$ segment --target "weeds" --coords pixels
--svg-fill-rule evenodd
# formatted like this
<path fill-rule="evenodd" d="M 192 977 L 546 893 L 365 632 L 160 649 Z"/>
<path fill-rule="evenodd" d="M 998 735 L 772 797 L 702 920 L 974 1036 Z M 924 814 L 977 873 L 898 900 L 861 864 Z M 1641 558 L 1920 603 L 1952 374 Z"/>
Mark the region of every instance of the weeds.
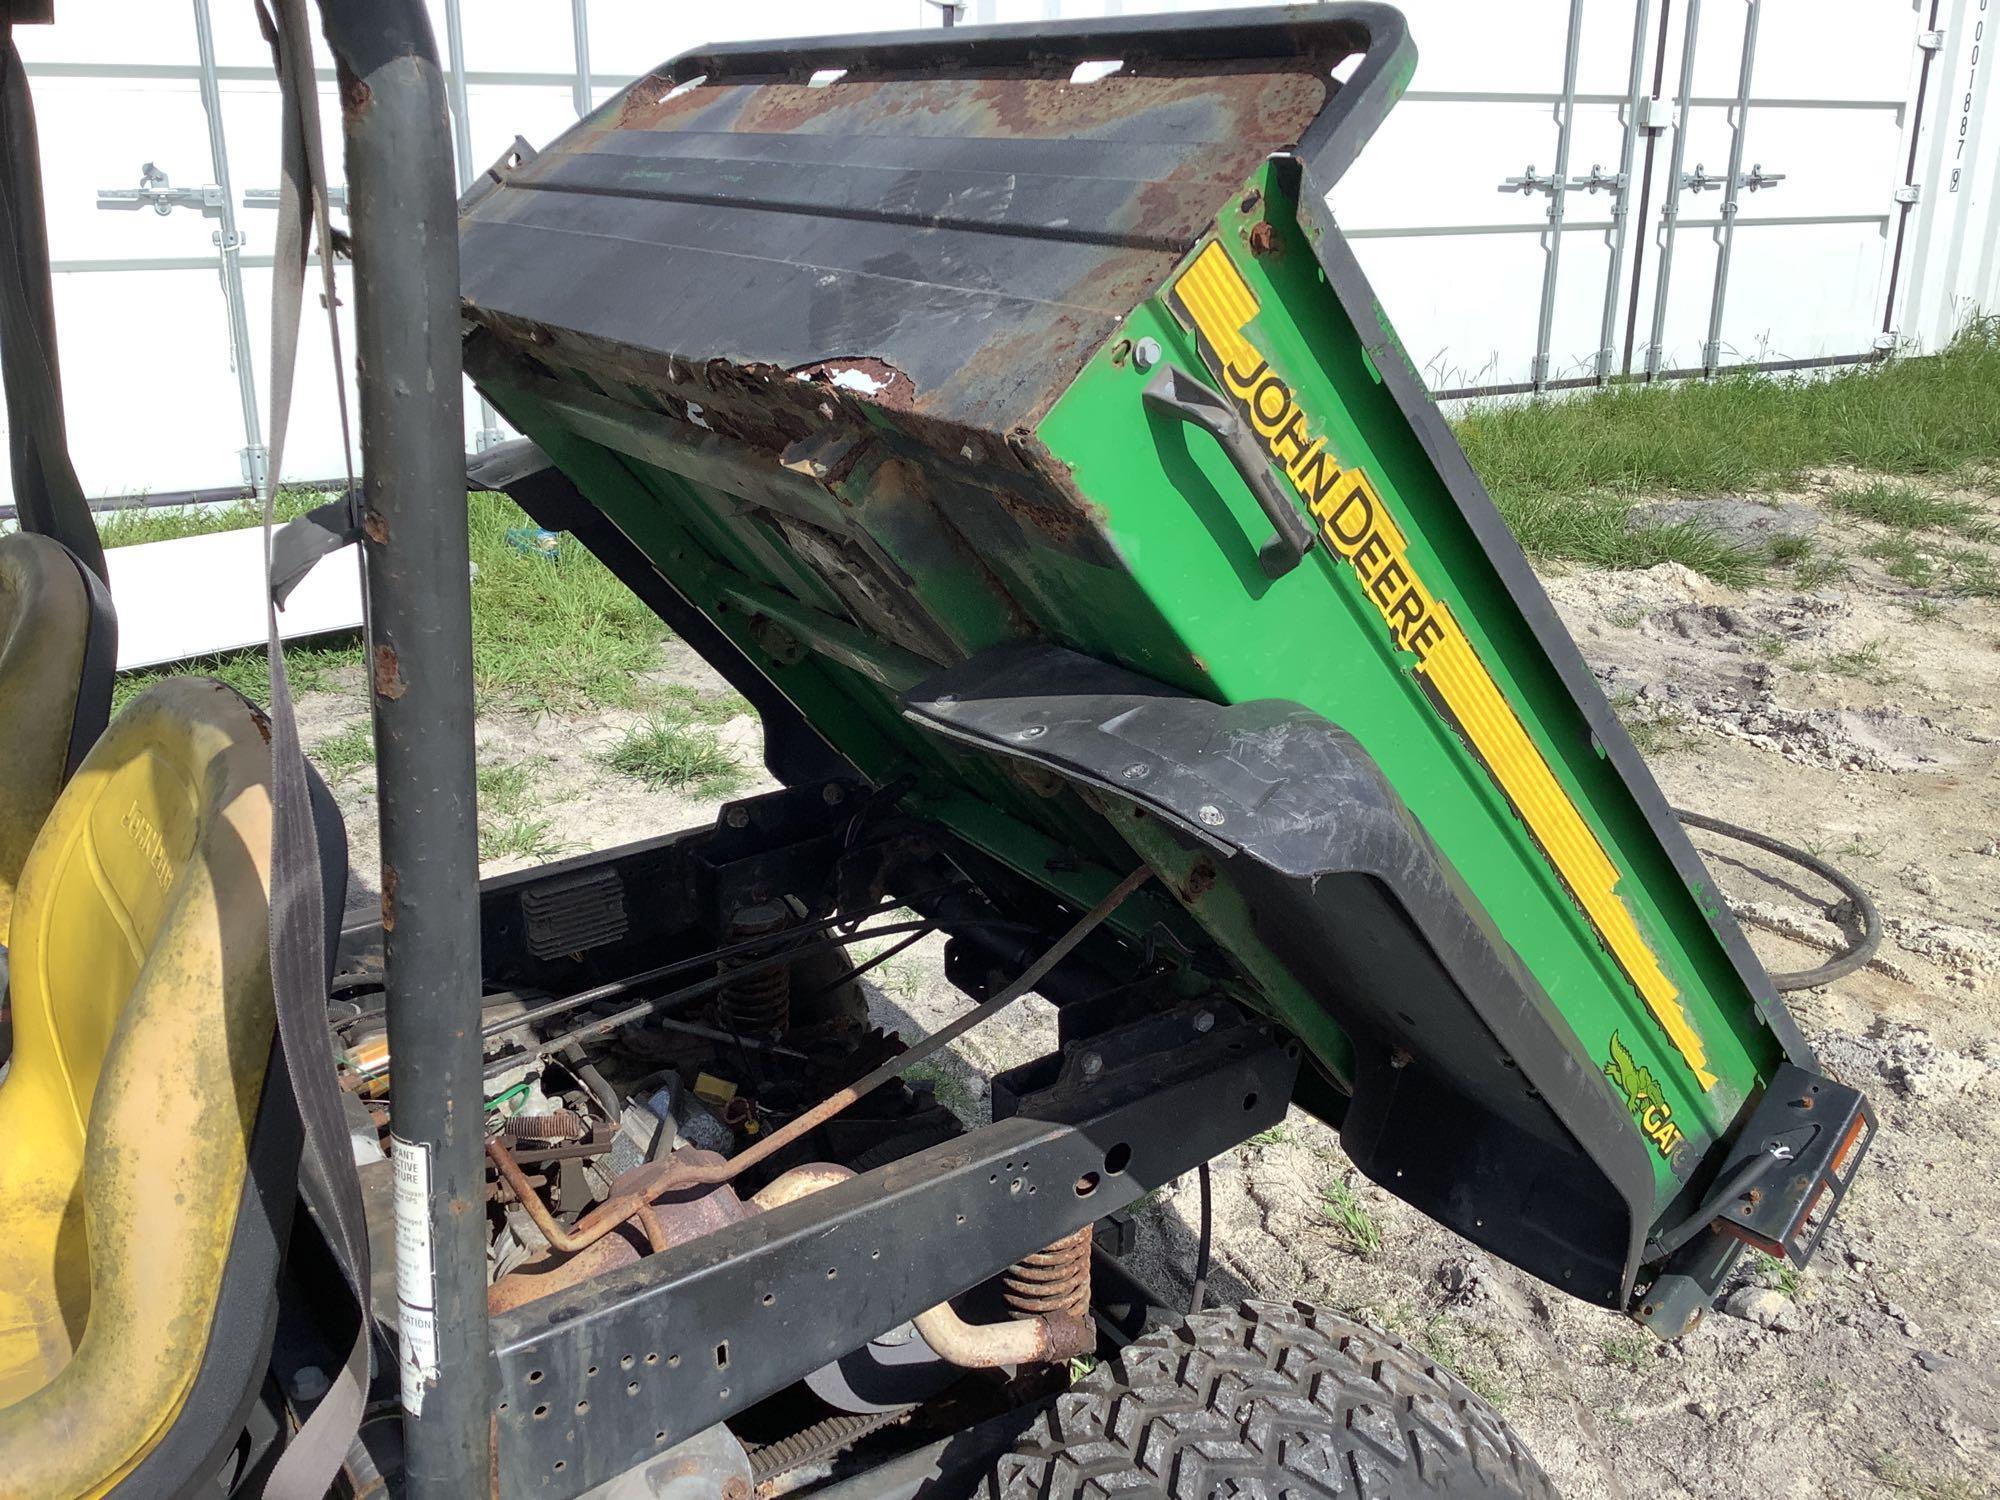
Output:
<path fill-rule="evenodd" d="M 977 1097 L 965 1081 L 934 1063 L 920 1063 L 909 1068 L 902 1076 L 909 1082 L 928 1081 L 937 1102 L 962 1121 L 974 1122 L 979 1114 Z"/>
<path fill-rule="evenodd" d="M 1652 1364 L 1657 1341 L 1643 1333 L 1620 1334 L 1603 1340 L 1600 1347 L 1608 1361 L 1633 1373 L 1639 1373 Z"/>
<path fill-rule="evenodd" d="M 1372 1257 L 1381 1250 L 1382 1236 L 1366 1205 L 1348 1184 L 1339 1178 L 1333 1178 L 1322 1191 L 1322 1216 L 1339 1231 L 1357 1253 L 1365 1258 Z"/>
<path fill-rule="evenodd" d="M 1970 533 L 1980 537 L 1992 531 L 1980 507 L 1968 501 L 1951 499 L 1920 488 L 1878 479 L 1856 488 L 1833 490 L 1826 502 L 1830 509 L 1900 531 L 1925 530 Z"/>
<path fill-rule="evenodd" d="M 1659 757 L 1684 749 L 1692 742 L 1693 734 L 1684 716 L 1672 709 L 1653 707 L 1642 709 L 1636 695 L 1628 691 L 1612 695 L 1610 703 L 1635 747 L 1646 757 Z"/>
<path fill-rule="evenodd" d="M 876 971 L 878 987 L 904 1001 L 914 1001 L 922 994 L 926 986 L 926 975 L 922 967 L 912 962 L 891 960 L 885 963 Z"/>
<path fill-rule="evenodd" d="M 1875 640 L 1847 650 L 1832 653 L 1820 659 L 1817 665 L 1820 670 L 1840 676 L 1863 679 L 1879 683 L 1891 676 L 1884 666 L 1885 641 Z"/>
<path fill-rule="evenodd" d="M 536 860 L 551 858 L 564 847 L 554 833 L 554 820 L 534 813 L 536 780 L 533 767 L 524 761 L 501 765 L 481 765 L 475 770 L 479 813 L 478 855 L 482 862 L 512 857 Z"/>
<path fill-rule="evenodd" d="M 1486 1330 L 1462 1328 L 1447 1314 L 1440 1314 L 1424 1322 L 1415 1332 L 1415 1341 L 1432 1361 L 1446 1367 L 1468 1388 L 1496 1409 L 1505 1409 L 1514 1394 L 1492 1371 L 1481 1367 L 1474 1358 L 1490 1358 L 1498 1335 Z M 1484 1347 L 1475 1352 L 1473 1342 Z"/>
<path fill-rule="evenodd" d="M 1791 566 L 1806 561 L 1814 554 L 1813 542 L 1804 535 L 1787 533 L 1774 536 L 1768 544 L 1767 551 L 1770 562 L 1782 566 Z"/>
<path fill-rule="evenodd" d="M 1956 1476 L 1925 1475 L 1899 1453 L 1885 1452 L 1877 1457 L 1874 1466 L 1876 1476 L 1885 1487 L 1893 1493 L 1928 1500 L 1981 1500 L 1981 1492 L 1967 1481 Z"/>
<path fill-rule="evenodd" d="M 328 781 L 335 781 L 355 770 L 374 762 L 374 747 L 371 723 L 363 718 L 317 741 L 310 749 L 309 756 Z"/>
<path fill-rule="evenodd" d="M 711 795 L 723 795 L 742 785 L 748 778 L 736 753 L 721 743 L 712 727 L 670 710 L 653 714 L 636 726 L 605 757 L 605 763 L 616 771 L 662 789 L 691 791 Z"/>
<path fill-rule="evenodd" d="M 1792 569 L 1792 579 L 1802 590 L 1815 590 L 1846 580 L 1851 572 L 1845 559 L 1836 554 L 1828 554 L 1815 551 L 1795 564 Z"/>
<path fill-rule="evenodd" d="M 1764 1286 L 1778 1291 L 1787 1298 L 1796 1302 L 1801 1299 L 1804 1283 L 1801 1271 L 1790 1263 L 1764 1258 L 1758 1268 L 1758 1278 Z"/>
<path fill-rule="evenodd" d="M 1288 1144 L 1294 1139 L 1293 1133 L 1287 1125 L 1281 1123 L 1252 1136 L 1247 1144 L 1265 1148 Z"/>
<path fill-rule="evenodd" d="M 2000 570 L 1991 554 L 1960 546 L 1924 546 L 1903 535 L 1890 535 L 1878 539 L 1867 549 L 1891 577 L 1914 590 L 1940 590 L 1955 597 L 2000 598 Z"/>

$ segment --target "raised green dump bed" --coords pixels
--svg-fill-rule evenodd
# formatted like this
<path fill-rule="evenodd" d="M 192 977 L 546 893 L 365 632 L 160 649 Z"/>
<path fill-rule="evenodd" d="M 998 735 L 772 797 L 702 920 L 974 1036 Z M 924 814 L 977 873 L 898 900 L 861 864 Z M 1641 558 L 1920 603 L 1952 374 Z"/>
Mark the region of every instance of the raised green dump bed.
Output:
<path fill-rule="evenodd" d="M 725 47 L 678 59 L 608 103 L 539 156 L 503 162 L 468 198 L 462 223 L 468 370 L 572 485 L 523 483 L 551 523 L 573 528 L 759 702 L 779 775 L 803 781 L 842 761 L 996 865 L 1077 903 L 1097 898 L 1141 856 L 1164 877 L 1123 911 L 1128 936 L 1172 949 L 1293 1029 L 1317 1065 L 1300 1091 L 1371 1175 L 1463 1234 L 1576 1295 L 1681 1327 L 1743 1242 L 1808 1255 L 1873 1128 L 1860 1096 L 1826 1080 L 1433 405 L 1336 225 L 1326 194 L 1411 77 L 1415 56 L 1392 9 L 1335 4 L 1138 21 Z"/>

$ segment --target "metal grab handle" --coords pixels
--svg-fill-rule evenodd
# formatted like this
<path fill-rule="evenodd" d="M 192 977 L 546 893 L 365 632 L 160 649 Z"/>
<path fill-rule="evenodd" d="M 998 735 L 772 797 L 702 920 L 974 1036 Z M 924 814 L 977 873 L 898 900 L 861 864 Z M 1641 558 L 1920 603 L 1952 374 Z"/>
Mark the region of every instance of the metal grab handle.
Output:
<path fill-rule="evenodd" d="M 1259 562 L 1268 577 L 1275 579 L 1295 569 L 1313 545 L 1316 533 L 1272 473 L 1269 458 L 1259 447 L 1236 408 L 1212 387 L 1170 364 L 1163 364 L 1142 391 L 1148 407 L 1176 416 L 1207 431 L 1217 440 L 1277 533 L 1259 548 Z"/>

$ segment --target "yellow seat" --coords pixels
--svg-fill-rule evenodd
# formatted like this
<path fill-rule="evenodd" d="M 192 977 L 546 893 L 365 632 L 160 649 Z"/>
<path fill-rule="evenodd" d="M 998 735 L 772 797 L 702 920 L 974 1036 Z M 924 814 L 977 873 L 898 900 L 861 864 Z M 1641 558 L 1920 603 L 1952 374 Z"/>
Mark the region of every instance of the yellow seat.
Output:
<path fill-rule="evenodd" d="M 105 1494 L 162 1447 L 212 1359 L 212 1326 L 246 1210 L 261 1201 L 281 1247 L 296 1176 L 296 1133 L 279 1184 L 253 1182 L 253 1138 L 273 1117 L 264 1100 L 274 1027 L 267 953 L 270 755 L 263 718 L 234 692 L 210 680 L 178 679 L 155 685 L 119 716 L 82 762 L 36 838 L 15 893 L 11 945 L 15 1051 L 0 1093 L 0 1494 L 44 1500 Z M 276 1269 L 269 1264 L 251 1302 L 265 1340 Z M 253 1367 L 223 1373 L 254 1391 L 264 1356 L 250 1349 Z"/>
<path fill-rule="evenodd" d="M 29 850 L 68 775 L 105 727 L 115 666 L 115 623 L 104 587 L 61 544 L 38 534 L 18 532 L 0 537 L 0 917 L 0 947 L 6 947 L 16 885 Z"/>

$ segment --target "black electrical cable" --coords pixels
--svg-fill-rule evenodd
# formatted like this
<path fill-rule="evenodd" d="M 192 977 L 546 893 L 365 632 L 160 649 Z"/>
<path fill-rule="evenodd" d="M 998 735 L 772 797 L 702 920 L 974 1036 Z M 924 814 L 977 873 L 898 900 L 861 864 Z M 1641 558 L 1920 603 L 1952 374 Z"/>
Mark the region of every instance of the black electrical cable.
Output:
<path fill-rule="evenodd" d="M 879 954 L 852 968 L 807 996 L 804 1003 L 820 999 L 854 981 L 928 937 L 938 929 L 934 925 L 912 933 Z"/>
<path fill-rule="evenodd" d="M 1789 1151 L 1783 1155 L 1767 1150 L 1745 1162 L 1708 1196 L 1694 1213 L 1673 1228 L 1649 1239 L 1645 1256 L 1650 1261 L 1663 1260 L 1722 1215 L 1735 1199 L 1747 1192 L 1779 1161 L 1791 1159 Z"/>
<path fill-rule="evenodd" d="M 720 947 L 543 1003 L 513 1017 L 485 1025 L 481 1035 L 487 1038 L 604 1000 L 618 998 L 657 980 L 733 957 L 766 953 L 789 958 L 802 946 L 797 941 L 849 921 L 856 922 L 902 910 L 904 903 L 889 903 L 851 917 L 838 914 L 771 934 Z M 821 941 L 817 946 L 835 946 L 864 932 Z M 897 926 L 894 931 L 908 931 L 908 926 Z M 773 951 L 782 942 L 782 954 Z"/>
<path fill-rule="evenodd" d="M 1212 1200 L 1210 1166 L 1208 1162 L 1202 1162 L 1197 1169 L 1199 1196 L 1199 1234 L 1194 1275 L 1190 1291 L 1188 1316 L 1192 1317 L 1202 1310 L 1205 1300 L 1212 1248 Z"/>
<path fill-rule="evenodd" d="M 913 932 L 923 935 L 939 930 L 943 924 L 924 920 L 888 925 L 859 932 L 844 940 L 825 938 L 789 946 L 762 963 L 707 978 L 701 982 L 643 1000 L 535 1043 L 529 1050 L 546 1054 L 559 1053 L 569 1046 L 590 1040 L 668 1007 L 681 1005 L 705 997 L 763 967 L 791 962 L 806 952 L 842 947 L 844 941 Z M 654 976 L 650 973 L 603 986 L 486 1026 L 482 1034 L 487 1038 L 527 1027 L 539 1015 L 561 1013 L 632 991 Z M 950 923 L 955 930 L 975 927 L 1032 930 L 1029 924 L 982 919 Z M 487 1074 L 496 1074 L 516 1065 L 512 1058 L 488 1064 Z M 854 975 L 852 970 L 838 981 L 843 983 Z"/>
<path fill-rule="evenodd" d="M 1839 890 L 1852 904 L 1863 928 L 1860 937 L 1843 951 L 1814 969 L 1770 974 L 1774 987 L 1783 993 L 1825 985 L 1852 972 L 1866 964 L 1878 948 L 1883 932 L 1880 916 L 1864 889 L 1853 879 L 1817 856 L 1773 837 L 1706 815 L 1675 807 L 1674 814 L 1684 824 L 1750 845 L 1812 872 Z"/>

